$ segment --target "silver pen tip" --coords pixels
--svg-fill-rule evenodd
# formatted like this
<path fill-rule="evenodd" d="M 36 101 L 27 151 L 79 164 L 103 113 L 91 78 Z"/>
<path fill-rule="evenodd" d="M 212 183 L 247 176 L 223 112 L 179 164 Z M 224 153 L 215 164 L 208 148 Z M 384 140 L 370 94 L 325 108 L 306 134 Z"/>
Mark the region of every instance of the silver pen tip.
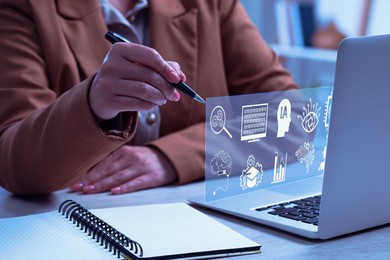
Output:
<path fill-rule="evenodd" d="M 195 95 L 194 99 L 199 102 L 203 104 L 205 104 L 205 102 L 203 98 L 198 95 Z"/>

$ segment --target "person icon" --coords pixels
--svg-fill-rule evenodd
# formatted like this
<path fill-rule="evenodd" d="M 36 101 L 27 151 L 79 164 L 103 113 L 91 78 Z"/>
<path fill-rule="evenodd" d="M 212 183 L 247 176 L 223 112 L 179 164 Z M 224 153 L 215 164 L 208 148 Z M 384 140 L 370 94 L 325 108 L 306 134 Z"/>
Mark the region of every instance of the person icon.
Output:
<path fill-rule="evenodd" d="M 289 100 L 287 99 L 283 99 L 279 104 L 277 112 L 277 119 L 278 125 L 277 138 L 284 137 L 287 131 L 288 133 L 291 120 L 291 104 Z"/>

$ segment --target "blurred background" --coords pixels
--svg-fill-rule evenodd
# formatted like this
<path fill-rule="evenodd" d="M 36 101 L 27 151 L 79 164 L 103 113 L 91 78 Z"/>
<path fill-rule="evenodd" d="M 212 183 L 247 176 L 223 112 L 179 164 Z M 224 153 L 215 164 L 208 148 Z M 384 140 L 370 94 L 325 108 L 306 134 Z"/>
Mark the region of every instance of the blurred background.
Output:
<path fill-rule="evenodd" d="M 312 87 L 333 85 L 337 49 L 340 41 L 346 37 L 385 34 L 390 33 L 390 0 L 241 0 L 249 15 L 264 38 L 279 55 L 283 63 L 292 74 L 296 82 L 303 87 Z"/>

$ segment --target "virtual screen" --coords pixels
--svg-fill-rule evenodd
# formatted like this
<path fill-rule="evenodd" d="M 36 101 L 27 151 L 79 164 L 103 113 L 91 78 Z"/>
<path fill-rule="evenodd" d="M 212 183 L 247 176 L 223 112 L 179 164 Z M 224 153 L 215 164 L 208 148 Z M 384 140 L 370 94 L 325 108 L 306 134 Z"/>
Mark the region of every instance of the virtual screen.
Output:
<path fill-rule="evenodd" d="M 205 201 L 211 201 L 241 194 L 301 179 L 322 175 L 325 168 L 326 149 L 332 98 L 333 87 L 320 87 L 276 92 L 258 93 L 254 94 L 208 98 L 206 102 L 206 122 L 205 187 Z"/>

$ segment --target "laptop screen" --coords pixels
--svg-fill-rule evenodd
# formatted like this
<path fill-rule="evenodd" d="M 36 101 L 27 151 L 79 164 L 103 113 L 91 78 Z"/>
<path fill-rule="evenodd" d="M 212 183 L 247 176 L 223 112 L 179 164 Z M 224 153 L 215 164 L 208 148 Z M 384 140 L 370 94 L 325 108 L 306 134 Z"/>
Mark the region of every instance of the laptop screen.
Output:
<path fill-rule="evenodd" d="M 208 98 L 206 104 L 206 124 L 205 131 L 206 135 L 205 174 L 205 202 L 226 198 L 261 189 L 323 174 L 325 165 L 327 139 L 333 87 L 320 87 L 294 90 Z"/>

